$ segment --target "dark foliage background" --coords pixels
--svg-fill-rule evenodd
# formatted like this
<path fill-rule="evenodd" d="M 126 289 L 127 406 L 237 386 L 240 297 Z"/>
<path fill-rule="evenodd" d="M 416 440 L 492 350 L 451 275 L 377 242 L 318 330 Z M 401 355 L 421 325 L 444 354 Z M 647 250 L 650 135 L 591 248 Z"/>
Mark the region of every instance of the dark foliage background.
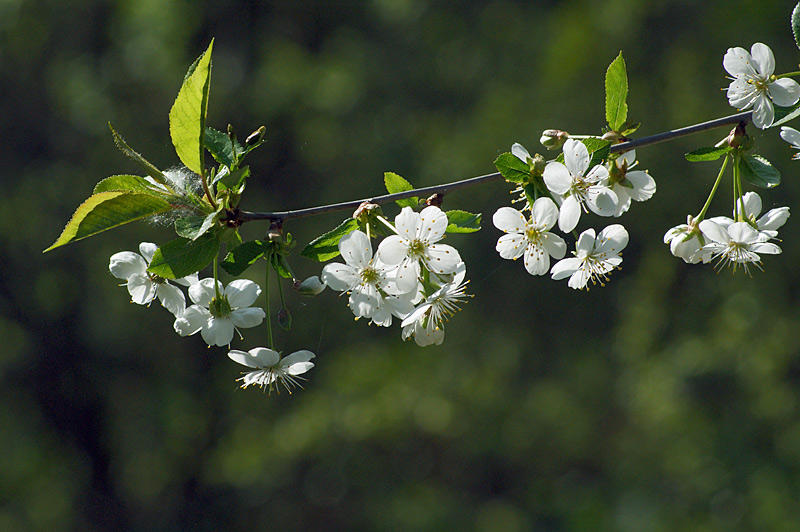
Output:
<path fill-rule="evenodd" d="M 775 50 L 779 71 L 791 71 L 798 56 L 788 25 L 793 3 L 670 0 L 433 2 L 423 0 L 216 2 L 173 0 L 0 0 L 0 437 L 0 530 L 117 530 L 578 531 L 793 531 L 800 528 L 800 385 L 797 219 L 792 218 L 782 231 L 784 255 L 766 258 L 764 273 L 733 275 L 673 259 L 661 239 L 664 232 L 700 209 L 718 169 L 712 164 L 688 164 L 682 154 L 726 135 L 721 130 L 640 151 L 639 157 L 660 184 L 654 200 L 635 206 L 623 221 L 632 236 L 623 267 L 605 288 L 576 293 L 562 283 L 530 278 L 521 266 L 498 258 L 490 215 L 509 200 L 508 186 L 495 184 L 449 195 L 445 206 L 484 212 L 484 230 L 474 236 L 448 236 L 466 260 L 474 298 L 448 326 L 444 346 L 421 349 L 401 341 L 398 332 L 354 323 L 345 302 L 329 292 L 309 301 L 290 296 L 296 329 L 276 339 L 285 352 L 308 348 L 318 353 L 306 390 L 289 396 L 236 390 L 239 367 L 197 337 L 179 338 L 164 308 L 135 306 L 108 271 L 108 256 L 145 240 L 162 243 L 171 238 L 168 228 L 138 223 L 41 255 L 98 180 L 137 169 L 114 149 L 106 124 L 110 120 L 132 146 L 164 169 L 178 163 L 168 137 L 167 115 L 188 64 L 216 37 L 209 123 L 222 130 L 231 122 L 242 136 L 265 124 L 269 141 L 249 158 L 254 172 L 243 207 L 252 211 L 295 208 L 380 194 L 383 171 L 396 171 L 420 187 L 493 171 L 492 160 L 517 140 L 534 152 L 541 130 L 557 126 L 575 133 L 596 133 L 603 120 L 603 74 L 620 49 L 628 61 L 631 118 L 643 121 L 642 136 L 728 114 L 722 58 L 726 48 L 764 42 Z M 752 131 L 761 152 L 783 170 L 784 186 L 761 194 L 767 207 L 798 204 L 797 167 L 787 146 L 771 131 Z M 340 222 L 342 214 L 294 222 L 288 230 L 303 243 Z M 246 349 L 266 343 L 264 328 L 249 331 L 235 346 Z M 318 273 L 320 266 L 297 257 L 292 263 L 301 277 Z M 717 215 L 731 211 L 727 185 L 712 207 Z M 266 229 L 251 223 L 244 236 L 255 239 Z M 263 268 L 251 274 L 263 284 Z"/>

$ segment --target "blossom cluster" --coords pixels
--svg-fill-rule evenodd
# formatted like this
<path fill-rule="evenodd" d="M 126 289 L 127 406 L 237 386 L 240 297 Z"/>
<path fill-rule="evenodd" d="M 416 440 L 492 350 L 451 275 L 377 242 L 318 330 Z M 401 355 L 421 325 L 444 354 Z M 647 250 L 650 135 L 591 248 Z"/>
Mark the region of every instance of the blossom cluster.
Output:
<path fill-rule="evenodd" d="M 609 225 L 598 233 L 593 229 L 587 229 L 578 236 L 573 257 L 565 258 L 567 246 L 563 238 L 551 231 L 558 222 L 558 229 L 565 233 L 575 231 L 582 213 L 589 212 L 605 217 L 618 217 L 627 212 L 633 201 L 646 201 L 656 192 L 656 182 L 646 171 L 631 170 L 636 164 L 635 151 L 629 151 L 603 164 L 591 166 L 591 157 L 585 144 L 569 137 L 563 144 L 564 162 L 552 161 L 545 166 L 541 177 L 546 191 L 520 211 L 511 207 L 502 207 L 495 212 L 492 223 L 505 233 L 497 242 L 496 249 L 502 258 L 515 260 L 523 256 L 525 269 L 532 275 L 544 275 L 549 272 L 554 280 L 569 278 L 568 285 L 576 290 L 586 288 L 589 282 L 603 284 L 612 270 L 623 262 L 620 254 L 628 243 L 628 233 L 621 224 Z M 532 165 L 532 157 L 520 144 L 512 146 L 512 154 L 524 162 Z M 550 257 L 559 261 L 550 267 Z"/>
<path fill-rule="evenodd" d="M 112 275 L 123 280 L 134 303 L 149 306 L 156 298 L 175 316 L 174 329 L 180 336 L 190 336 L 199 332 L 209 346 L 229 346 L 236 332 L 241 337 L 240 329 L 255 327 L 262 323 L 267 314 L 262 308 L 252 306 L 263 291 L 255 282 L 245 279 L 237 279 L 225 286 L 212 278 L 199 279 L 197 273 L 174 281 L 178 284 L 187 287 L 192 305 L 187 307 L 183 291 L 165 279 L 148 272 L 147 269 L 157 249 L 156 244 L 144 242 L 139 245 L 139 253 L 125 251 L 114 254 L 110 259 L 109 268 Z M 272 389 L 272 384 L 277 381 L 283 384 L 287 390 L 298 385 L 295 377 L 314 366 L 308 361 L 315 356 L 307 351 L 301 351 L 281 359 L 279 354 L 273 350 L 265 348 L 257 348 L 247 353 L 235 350 L 229 351 L 229 357 L 233 360 L 256 370 L 245 374 L 241 379 L 244 387 L 255 384 Z"/>
<path fill-rule="evenodd" d="M 341 238 L 337 247 L 345 263 L 330 263 L 325 265 L 320 276 L 322 283 L 334 290 L 348 294 L 348 304 L 357 319 L 364 318 L 377 326 L 390 327 L 395 317 L 401 321 L 403 339 L 413 338 L 420 347 L 442 343 L 444 338 L 444 322 L 457 311 L 466 297 L 466 267 L 455 247 L 439 242 L 444 238 L 448 223 L 447 215 L 436 206 L 428 206 L 418 213 L 406 206 L 396 217 L 393 225 L 382 218 L 382 222 L 395 233 L 382 240 L 374 254 L 370 236 L 359 230 L 354 230 Z"/>

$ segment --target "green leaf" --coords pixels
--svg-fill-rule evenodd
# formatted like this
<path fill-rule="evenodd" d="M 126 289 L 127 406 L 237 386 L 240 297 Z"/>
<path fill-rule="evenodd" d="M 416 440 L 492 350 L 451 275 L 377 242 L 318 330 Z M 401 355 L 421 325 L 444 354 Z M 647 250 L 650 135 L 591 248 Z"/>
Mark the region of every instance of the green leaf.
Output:
<path fill-rule="evenodd" d="M 800 1 L 795 7 L 792 13 L 791 20 L 792 31 L 798 48 L 800 48 Z"/>
<path fill-rule="evenodd" d="M 601 164 L 609 157 L 611 142 L 600 138 L 593 138 L 581 139 L 581 141 L 586 146 L 591 158 L 589 168 L 590 169 L 596 165 Z"/>
<path fill-rule="evenodd" d="M 628 107 L 626 102 L 628 91 L 628 85 L 625 61 L 621 51 L 618 56 L 610 65 L 607 70 L 605 80 L 606 102 L 606 119 L 610 128 L 614 131 L 619 131 L 623 126 L 627 119 Z"/>
<path fill-rule="evenodd" d="M 247 178 L 250 174 L 249 166 L 245 166 L 226 174 L 219 180 L 220 188 L 225 189 L 232 190 L 236 193 L 241 193 Z"/>
<path fill-rule="evenodd" d="M 206 127 L 205 132 L 205 147 L 216 161 L 229 167 L 235 166 L 238 162 L 239 158 L 246 150 L 236 141 L 231 139 L 229 135 L 210 127 Z"/>
<path fill-rule="evenodd" d="M 638 122 L 633 124 L 626 122 L 622 127 L 622 131 L 619 131 L 620 135 L 627 137 L 631 135 L 640 128 L 642 122 Z"/>
<path fill-rule="evenodd" d="M 97 194 L 101 192 L 112 191 L 120 191 L 140 193 L 155 195 L 159 195 L 159 192 L 164 193 L 167 192 L 154 189 L 153 185 L 140 176 L 128 175 L 115 175 L 102 180 L 94 187 L 93 194 Z"/>
<path fill-rule="evenodd" d="M 264 256 L 265 250 L 265 245 L 260 241 L 256 240 L 243 243 L 227 254 L 221 264 L 222 267 L 226 272 L 235 277 L 239 276 L 248 268 L 258 260 Z"/>
<path fill-rule="evenodd" d="M 769 161 L 762 157 L 757 155 L 745 155 L 739 159 L 741 163 L 739 167 L 741 174 L 747 181 L 756 186 L 766 188 L 772 188 L 780 184 L 781 180 L 781 175 L 779 171 L 773 167 Z"/>
<path fill-rule="evenodd" d="M 786 107 L 774 106 L 774 121 L 769 127 L 774 127 L 782 125 L 800 116 L 800 102 L 796 105 L 791 107 Z"/>
<path fill-rule="evenodd" d="M 214 260 L 219 250 L 219 240 L 213 235 L 207 234 L 193 241 L 186 238 L 177 238 L 161 246 L 155 253 L 147 270 L 151 273 L 167 279 L 174 279 L 181 278 L 201 270 Z"/>
<path fill-rule="evenodd" d="M 272 266 L 279 275 L 284 278 L 293 278 L 293 276 L 284 255 L 277 253 L 272 253 L 270 257 L 270 261 Z"/>
<path fill-rule="evenodd" d="M 191 240 L 195 240 L 207 232 L 214 224 L 217 217 L 217 213 L 212 213 L 206 216 L 189 216 L 180 218 L 174 222 L 176 233 L 180 236 Z"/>
<path fill-rule="evenodd" d="M 358 221 L 352 218 L 348 218 L 341 223 L 338 227 L 320 236 L 313 240 L 302 250 L 301 255 L 307 258 L 321 262 L 325 262 L 340 255 L 338 247 L 339 240 L 344 236 L 357 229 L 358 229 Z"/>
<path fill-rule="evenodd" d="M 176 99 L 169 113 L 170 133 L 177 155 L 186 167 L 200 175 L 204 174 L 204 161 L 205 125 L 210 84 L 212 41 L 208 48 L 189 69 Z"/>
<path fill-rule="evenodd" d="M 690 162 L 694 162 L 713 161 L 718 159 L 733 149 L 731 146 L 726 145 L 722 147 L 705 147 L 699 148 L 685 155 L 686 160 Z"/>
<path fill-rule="evenodd" d="M 124 155 L 128 157 L 141 167 L 143 168 L 146 173 L 152 177 L 159 183 L 164 184 L 168 184 L 167 180 L 161 171 L 144 158 L 143 156 L 131 149 L 129 145 L 125 141 L 117 132 L 109 122 L 109 126 L 116 146 Z"/>
<path fill-rule="evenodd" d="M 531 180 L 531 174 L 529 165 L 521 160 L 510 152 L 506 152 L 497 157 L 494 164 L 506 181 L 510 182 L 521 183 Z"/>
<path fill-rule="evenodd" d="M 445 211 L 448 221 L 448 225 L 445 232 L 452 233 L 470 233 L 475 232 L 481 229 L 481 214 L 474 214 L 461 210 Z"/>
<path fill-rule="evenodd" d="M 405 179 L 396 173 L 390 172 L 385 172 L 384 177 L 385 186 L 389 194 L 394 194 L 414 190 L 413 186 Z M 419 202 L 419 197 L 412 197 L 406 199 L 396 200 L 396 204 L 402 208 L 408 206 L 414 208 L 418 206 Z"/>
<path fill-rule="evenodd" d="M 57 247 L 142 218 L 170 210 L 172 206 L 162 199 L 151 195 L 132 193 L 121 191 L 106 191 L 93 195 L 78 207 L 56 242 L 44 251 L 49 251 Z"/>

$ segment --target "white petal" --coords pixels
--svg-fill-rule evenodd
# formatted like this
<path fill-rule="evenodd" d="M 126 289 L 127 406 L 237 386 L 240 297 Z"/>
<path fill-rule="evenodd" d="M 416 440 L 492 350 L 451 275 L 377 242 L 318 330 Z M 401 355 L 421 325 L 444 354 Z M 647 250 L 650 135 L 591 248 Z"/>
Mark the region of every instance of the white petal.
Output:
<path fill-rule="evenodd" d="M 136 253 L 128 251 L 124 251 L 115 254 L 110 257 L 109 269 L 111 274 L 120 279 L 127 279 L 135 274 L 146 275 L 147 264 L 142 256 Z"/>
<path fill-rule="evenodd" d="M 395 228 L 400 236 L 405 239 L 413 240 L 418 233 L 418 226 L 420 222 L 420 215 L 412 210 L 410 207 L 404 207 L 395 219 Z"/>
<path fill-rule="evenodd" d="M 564 164 L 573 177 L 583 176 L 589 165 L 590 161 L 588 150 L 582 142 L 572 139 L 567 139 L 563 148 L 564 160 Z"/>
<path fill-rule="evenodd" d="M 378 247 L 377 256 L 380 261 L 390 266 L 400 264 L 406 258 L 408 251 L 407 239 L 399 235 L 390 235 L 380 242 Z"/>
<path fill-rule="evenodd" d="M 189 287 L 188 291 L 190 299 L 196 304 L 208 308 L 211 301 L 215 296 L 214 282 L 214 278 L 204 278 Z M 223 293 L 222 283 L 218 281 L 219 293 Z"/>
<path fill-rule="evenodd" d="M 571 232 L 576 227 L 581 215 L 581 207 L 575 195 L 569 195 L 564 201 L 561 206 L 559 216 L 559 226 L 560 230 L 566 233 Z"/>
<path fill-rule="evenodd" d="M 554 265 L 551 270 L 551 278 L 555 280 L 560 280 L 570 276 L 580 267 L 582 261 L 577 258 L 571 257 L 566 259 L 561 260 Z"/>
<path fill-rule="evenodd" d="M 767 90 L 768 94 L 775 104 L 784 107 L 792 106 L 797 103 L 800 98 L 800 85 L 796 80 L 788 78 L 781 78 L 768 85 Z"/>
<path fill-rule="evenodd" d="M 448 223 L 447 215 L 439 208 L 434 206 L 428 206 L 420 212 L 420 222 L 418 238 L 423 241 L 430 243 L 438 242 L 444 236 Z"/>
<path fill-rule="evenodd" d="M 254 368 L 259 368 L 258 360 L 252 355 L 248 352 L 237 350 L 230 350 L 228 355 L 231 360 L 247 367 Z"/>
<path fill-rule="evenodd" d="M 543 178 L 548 190 L 555 194 L 562 195 L 569 190 L 573 183 L 573 179 L 566 166 L 556 161 L 552 161 L 547 164 L 543 173 Z"/>
<path fill-rule="evenodd" d="M 785 224 L 790 215 L 789 211 L 789 207 L 781 207 L 779 208 L 772 209 L 759 219 L 757 223 L 758 229 L 762 231 L 775 231 Z"/>
<path fill-rule="evenodd" d="M 503 231 L 510 232 L 521 232 L 525 230 L 527 222 L 523 214 L 511 207 L 506 206 L 498 209 L 493 216 L 493 223 L 495 227 Z"/>
<path fill-rule="evenodd" d="M 720 225 L 710 220 L 704 220 L 700 222 L 699 227 L 702 233 L 711 240 L 719 244 L 727 245 L 730 241 L 730 237 L 727 231 Z"/>
<path fill-rule="evenodd" d="M 184 312 L 186 307 L 185 297 L 182 291 L 177 287 L 166 282 L 157 285 L 156 292 L 159 299 L 164 307 L 177 317 L 181 316 Z"/>
<path fill-rule="evenodd" d="M 756 243 L 751 246 L 752 251 L 759 253 L 772 254 L 779 254 L 783 251 L 778 246 L 772 243 Z"/>
<path fill-rule="evenodd" d="M 742 198 L 742 202 L 744 205 L 744 213 L 747 218 L 757 218 L 761 212 L 762 208 L 762 202 L 760 196 L 754 192 L 746 192 Z M 734 205 L 733 217 L 736 218 L 740 205 L 738 201 Z"/>
<path fill-rule="evenodd" d="M 525 251 L 526 241 L 522 234 L 517 233 L 512 234 L 507 234 L 500 237 L 497 242 L 496 249 L 502 258 L 507 259 L 516 259 L 522 255 Z"/>
<path fill-rule="evenodd" d="M 338 263 L 331 263 L 324 266 L 321 275 L 321 280 L 334 290 L 341 291 L 349 290 L 358 285 L 360 281 L 360 277 L 355 269 L 349 265 Z"/>
<path fill-rule="evenodd" d="M 531 223 L 541 231 L 549 231 L 555 224 L 558 218 L 559 209 L 551 199 L 546 197 L 540 197 L 533 203 L 531 210 Z"/>
<path fill-rule="evenodd" d="M 794 128 L 787 126 L 782 126 L 780 135 L 782 139 L 791 144 L 796 148 L 800 148 L 800 131 Z"/>
<path fill-rule="evenodd" d="M 225 289 L 224 293 L 231 307 L 236 308 L 248 307 L 254 303 L 262 291 L 258 284 L 248 279 L 236 279 L 229 284 Z"/>
<path fill-rule="evenodd" d="M 740 47 L 728 48 L 723 60 L 723 65 L 726 71 L 735 77 L 755 74 L 755 71 L 750 63 L 751 59 L 751 54 L 745 49 Z"/>
<path fill-rule="evenodd" d="M 142 275 L 134 274 L 128 279 L 127 288 L 132 298 L 132 302 L 142 305 L 150 304 L 156 295 L 156 288 L 154 283 L 147 277 Z"/>
<path fill-rule="evenodd" d="M 728 229 L 728 233 L 732 242 L 743 243 L 753 243 L 757 241 L 758 237 L 758 231 L 751 226 L 746 222 L 734 222 Z"/>
<path fill-rule="evenodd" d="M 763 77 L 766 78 L 772 75 L 775 68 L 774 57 L 773 53 L 769 47 L 762 43 L 754 43 L 751 48 L 751 55 L 754 69 Z"/>
<path fill-rule="evenodd" d="M 603 229 L 598 235 L 596 239 L 597 243 L 596 249 L 597 253 L 618 254 L 626 247 L 629 240 L 629 236 L 627 230 L 621 224 L 613 224 Z"/>
<path fill-rule="evenodd" d="M 140 253 L 144 258 L 148 264 L 152 261 L 153 256 L 159 247 L 156 244 L 147 242 L 142 242 L 139 246 Z"/>
<path fill-rule="evenodd" d="M 525 251 L 524 264 L 527 271 L 532 275 L 544 275 L 548 272 L 550 265 L 549 255 L 542 246 L 538 246 L 528 245 Z"/>
<path fill-rule="evenodd" d="M 771 125 L 774 119 L 774 110 L 772 102 L 767 95 L 762 92 L 757 95 L 754 101 L 754 105 L 752 117 L 754 125 L 758 128 L 763 129 Z"/>
<path fill-rule="evenodd" d="M 556 259 L 560 259 L 564 257 L 567 248 L 566 243 L 563 238 L 553 233 L 548 232 L 542 235 L 542 244 L 549 255 Z"/>
<path fill-rule="evenodd" d="M 201 335 L 205 342 L 210 346 L 217 346 L 219 347 L 228 346 L 233 338 L 234 332 L 234 326 L 231 320 L 223 318 L 211 318 L 201 330 Z"/>
<path fill-rule="evenodd" d="M 249 328 L 257 326 L 262 322 L 266 315 L 265 311 L 263 309 L 256 307 L 246 307 L 233 310 L 229 316 L 229 319 L 236 328 Z"/>
<path fill-rule="evenodd" d="M 732 81 L 727 90 L 726 94 L 729 100 L 730 105 L 739 109 L 749 108 L 758 92 L 754 85 L 748 83 L 745 78 L 739 78 L 733 81 Z"/>
<path fill-rule="evenodd" d="M 462 261 L 459 252 L 451 246 L 444 244 L 434 244 L 427 247 L 427 265 L 430 270 L 438 274 L 445 274 L 454 272 L 456 268 Z"/>
<path fill-rule="evenodd" d="M 656 193 L 656 182 L 648 172 L 636 170 L 638 171 L 633 171 L 627 172 L 626 177 L 629 182 L 633 185 L 633 189 L 628 191 L 633 200 L 641 202 L 649 199 Z"/>
<path fill-rule="evenodd" d="M 315 366 L 310 360 L 316 356 L 309 350 L 302 350 L 293 353 L 281 360 L 280 365 L 281 367 L 285 367 L 288 374 L 293 375 L 303 374 Z"/>
<path fill-rule="evenodd" d="M 356 317 L 371 318 L 374 313 L 381 303 L 381 297 L 374 285 L 364 285 L 355 290 L 351 293 L 349 299 L 349 306 Z"/>
<path fill-rule="evenodd" d="M 341 254 L 347 264 L 357 269 L 363 268 L 369 265 L 373 255 L 371 243 L 366 234 L 359 230 L 355 230 L 341 238 L 338 246 Z"/>
<path fill-rule="evenodd" d="M 174 328 L 177 333 L 182 336 L 187 336 L 195 334 L 203 328 L 211 317 L 208 310 L 197 305 L 192 305 L 186 309 L 182 316 L 176 319 L 174 323 Z"/>
<path fill-rule="evenodd" d="M 529 153 L 523 146 L 518 143 L 512 144 L 511 152 L 512 154 L 527 164 L 527 160 L 531 157 Z"/>
<path fill-rule="evenodd" d="M 253 366 L 251 367 L 268 368 L 274 367 L 280 360 L 280 356 L 278 352 L 272 349 L 261 347 L 250 349 L 249 353 L 257 362 L 257 366 Z"/>
<path fill-rule="evenodd" d="M 590 210 L 600 216 L 612 216 L 617 212 L 618 198 L 614 191 L 604 186 L 598 185 L 589 187 L 587 194 L 587 204 Z"/>

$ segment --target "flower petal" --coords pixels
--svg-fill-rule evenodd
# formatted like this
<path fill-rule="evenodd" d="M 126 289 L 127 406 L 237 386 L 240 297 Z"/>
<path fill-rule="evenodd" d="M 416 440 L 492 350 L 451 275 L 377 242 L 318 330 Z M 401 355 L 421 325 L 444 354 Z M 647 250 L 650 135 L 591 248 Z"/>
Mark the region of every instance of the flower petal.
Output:
<path fill-rule="evenodd" d="M 347 264 L 357 269 L 363 268 L 369 265 L 373 255 L 372 246 L 370 240 L 365 233 L 359 230 L 355 230 L 341 238 L 338 246 L 341 254 Z"/>
<path fill-rule="evenodd" d="M 135 274 L 128 279 L 127 288 L 132 298 L 132 302 L 142 305 L 149 304 L 156 296 L 156 288 L 154 283 L 147 277 L 143 275 Z"/>
<path fill-rule="evenodd" d="M 225 289 L 225 295 L 232 309 L 247 307 L 251 306 L 262 292 L 261 288 L 253 281 L 246 279 L 236 279 L 230 283 Z"/>
<path fill-rule="evenodd" d="M 177 287 L 165 282 L 160 284 L 156 285 L 156 293 L 163 306 L 168 310 L 176 317 L 182 316 L 186 308 L 186 304 L 185 297 L 182 291 Z"/>
<path fill-rule="evenodd" d="M 120 279 L 126 280 L 133 275 L 137 274 L 142 276 L 146 275 L 147 264 L 142 256 L 136 253 L 128 251 L 124 251 L 115 254 L 110 257 L 109 270 L 111 274 Z"/>
<path fill-rule="evenodd" d="M 581 210 L 580 204 L 575 195 L 570 195 L 565 199 L 560 208 L 558 225 L 561 231 L 568 233 L 572 231 L 577 225 L 580 218 Z"/>
<path fill-rule="evenodd" d="M 212 317 L 201 330 L 201 335 L 205 342 L 210 346 L 216 346 L 221 347 L 228 346 L 233 338 L 234 332 L 234 325 L 230 319 Z"/>
<path fill-rule="evenodd" d="M 341 291 L 349 290 L 358 285 L 360 281 L 360 277 L 355 269 L 349 265 L 338 263 L 329 263 L 324 266 L 320 276 L 321 280 L 334 290 Z"/>
<path fill-rule="evenodd" d="M 506 234 L 500 237 L 496 245 L 496 249 L 502 258 L 511 260 L 519 258 L 525 251 L 525 238 L 520 233 L 514 233 L 512 234 Z"/>
<path fill-rule="evenodd" d="M 280 354 L 275 350 L 263 347 L 257 347 L 249 350 L 249 354 L 256 360 L 258 365 L 251 367 L 268 368 L 274 367 L 280 360 Z"/>
<path fill-rule="evenodd" d="M 180 336 L 189 336 L 195 334 L 203 328 L 211 317 L 210 312 L 206 309 L 197 305 L 192 305 L 186 309 L 182 315 L 175 320 L 174 325 L 174 329 Z"/>
<path fill-rule="evenodd" d="M 590 161 L 588 150 L 582 142 L 574 139 L 567 139 L 563 147 L 564 160 L 564 164 L 573 178 L 583 176 L 589 165 Z"/>
<path fill-rule="evenodd" d="M 498 209 L 494 214 L 492 220 L 496 228 L 506 232 L 520 232 L 524 231 L 527 223 L 523 214 L 514 208 L 506 206 Z M 539 198 L 543 200 L 547 198 Z"/>
<path fill-rule="evenodd" d="M 233 310 L 228 317 L 234 326 L 238 328 L 249 328 L 257 326 L 262 322 L 266 315 L 265 311 L 258 307 L 246 307 Z"/>

